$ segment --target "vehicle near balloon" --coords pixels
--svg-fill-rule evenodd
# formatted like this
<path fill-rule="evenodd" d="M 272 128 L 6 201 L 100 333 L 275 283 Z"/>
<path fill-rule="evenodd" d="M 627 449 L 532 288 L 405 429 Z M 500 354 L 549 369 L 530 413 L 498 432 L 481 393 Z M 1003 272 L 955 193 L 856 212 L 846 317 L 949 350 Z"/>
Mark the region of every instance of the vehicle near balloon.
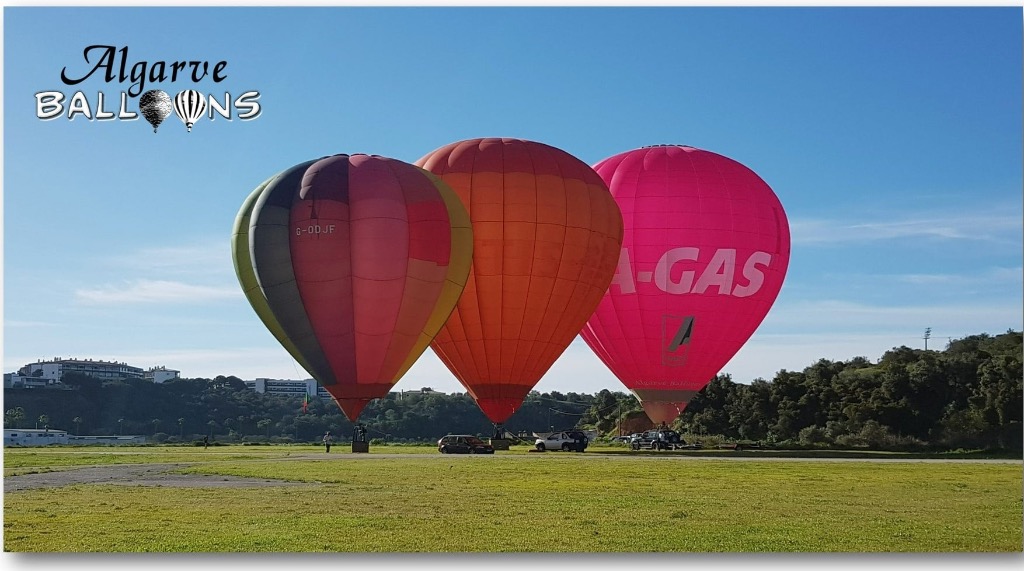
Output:
<path fill-rule="evenodd" d="M 587 434 L 582 431 L 576 430 L 547 433 L 536 433 L 537 437 L 534 444 L 535 449 L 541 452 L 552 450 L 583 452 L 588 446 L 590 439 Z"/>
<path fill-rule="evenodd" d="M 651 450 L 668 450 L 697 449 L 702 447 L 700 443 L 688 444 L 677 431 L 669 429 L 656 429 L 637 434 L 634 434 L 629 441 L 629 445 L 632 450 L 650 449 Z"/>
<path fill-rule="evenodd" d="M 438 176 L 453 189 L 468 212 L 472 224 L 474 245 L 472 267 L 465 290 L 448 320 L 430 346 L 460 382 L 495 426 L 495 436 L 501 436 L 503 423 L 521 406 L 526 396 L 570 344 L 602 298 L 614 274 L 622 239 L 622 216 L 605 183 L 589 165 L 562 150 L 542 143 L 512 138 L 482 138 L 451 143 L 428 153 L 415 163 Z"/>
<path fill-rule="evenodd" d="M 262 322 L 284 348 L 330 394 L 349 420 L 354 423 L 367 403 L 385 396 L 420 356 L 452 312 L 468 278 L 472 255 L 472 230 L 466 210 L 452 190 L 435 175 L 407 163 L 381 156 L 340 154 L 300 163 L 271 177 L 257 187 L 244 202 L 233 226 L 232 249 L 236 273 L 247 299 Z"/>
<path fill-rule="evenodd" d="M 606 293 L 580 333 L 584 341 L 620 381 L 637 397 L 649 419 L 657 425 L 670 425 L 690 402 L 722 369 L 758 328 L 780 292 L 788 267 L 790 252 L 790 229 L 780 201 L 768 184 L 749 168 L 728 157 L 689 146 L 661 145 L 627 151 L 602 160 L 593 167 L 607 184 L 623 215 L 624 235 L 616 272 Z"/>
<path fill-rule="evenodd" d="M 494 454 L 495 450 L 493 446 L 478 437 L 471 435 L 447 435 L 438 440 L 438 451 L 443 454 Z"/>

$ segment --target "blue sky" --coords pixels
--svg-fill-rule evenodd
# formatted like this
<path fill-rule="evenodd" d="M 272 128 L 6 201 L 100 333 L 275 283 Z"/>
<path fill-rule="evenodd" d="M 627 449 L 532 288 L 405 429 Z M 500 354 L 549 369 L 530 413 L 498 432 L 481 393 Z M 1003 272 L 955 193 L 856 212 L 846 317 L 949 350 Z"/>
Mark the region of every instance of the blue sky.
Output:
<path fill-rule="evenodd" d="M 772 377 L 779 369 L 800 370 L 820 359 L 878 358 L 894 346 L 922 347 L 925 328 L 933 330 L 929 348 L 942 348 L 949 338 L 1022 329 L 1022 8 L 451 8 L 5 8 L 3 16 L 3 210 L 4 372 L 53 356 L 117 360 L 145 368 L 164 364 L 189 377 L 308 377 L 261 325 L 240 291 L 231 264 L 229 241 L 234 216 L 246 195 L 265 178 L 299 162 L 335 153 L 375 153 L 411 162 L 448 142 L 486 136 L 521 137 L 558 146 L 590 164 L 625 150 L 653 144 L 687 144 L 726 155 L 752 168 L 776 191 L 789 217 L 793 243 L 789 273 L 776 304 L 755 335 L 723 370 L 739 382 Z M 99 72 L 75 87 L 61 83 L 61 71 L 88 73 L 82 50 L 93 44 L 128 46 L 128 63 L 185 60 L 226 61 L 225 80 L 146 84 L 173 93 L 190 88 L 219 95 L 258 90 L 262 113 L 255 120 L 200 120 L 190 134 L 172 113 L 155 134 L 144 120 L 38 119 L 37 91 L 84 92 L 93 108 L 102 91 L 112 112 L 131 82 L 105 82 Z M 536 387 L 543 391 L 625 390 L 578 338 Z M 430 350 L 397 385 L 399 389 L 463 390 Z"/>

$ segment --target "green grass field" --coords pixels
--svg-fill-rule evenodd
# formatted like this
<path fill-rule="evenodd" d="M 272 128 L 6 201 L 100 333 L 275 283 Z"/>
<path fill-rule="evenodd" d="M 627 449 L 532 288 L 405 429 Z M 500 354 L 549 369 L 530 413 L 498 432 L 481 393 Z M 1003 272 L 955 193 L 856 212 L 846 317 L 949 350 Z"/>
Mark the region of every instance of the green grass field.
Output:
<path fill-rule="evenodd" d="M 287 480 L 304 485 L 245 488 L 180 487 L 77 484 L 56 488 L 4 492 L 4 549 L 16 552 L 850 552 L 1016 552 L 1022 551 L 1022 463 L 808 460 L 730 456 L 636 455 L 597 447 L 584 453 L 502 451 L 493 456 L 441 456 L 431 447 L 373 447 L 370 455 L 325 454 L 311 446 L 225 447 L 184 447 L 4 449 L 5 477 L 92 465 L 154 463 L 189 463 L 183 472 Z"/>

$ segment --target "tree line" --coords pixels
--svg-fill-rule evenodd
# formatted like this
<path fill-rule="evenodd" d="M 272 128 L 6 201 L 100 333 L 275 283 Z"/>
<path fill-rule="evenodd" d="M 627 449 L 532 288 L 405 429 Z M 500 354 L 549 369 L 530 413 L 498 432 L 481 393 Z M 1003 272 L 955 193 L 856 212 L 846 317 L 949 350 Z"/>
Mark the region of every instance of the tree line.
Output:
<path fill-rule="evenodd" d="M 691 403 L 676 423 L 691 432 L 723 435 L 730 438 L 808 446 L 866 446 L 876 449 L 960 448 L 1021 449 L 1023 400 L 1022 333 L 1011 331 L 994 337 L 984 334 L 951 341 L 943 352 L 898 347 L 885 353 L 876 364 L 862 358 L 840 362 L 823 359 L 799 372 L 779 371 L 770 382 L 759 379 L 747 385 L 733 383 L 726 377 L 718 376 Z"/>
<path fill-rule="evenodd" d="M 800 372 L 781 370 L 771 380 L 755 379 L 749 384 L 736 383 L 727 375 L 718 375 L 694 398 L 672 426 L 692 438 L 714 438 L 801 447 L 870 447 L 876 449 L 1022 449 L 1022 334 L 1012 330 L 997 336 L 982 334 L 951 341 L 943 351 L 895 347 L 874 363 L 860 356 L 847 361 L 820 360 Z M 354 428 L 334 402 L 314 399 L 304 406 L 302 397 L 256 393 L 236 377 L 177 379 L 160 384 L 134 379 L 105 381 L 73 372 L 61 379 L 71 390 L 5 389 L 5 428 L 49 428 L 90 435 L 142 434 L 157 442 L 195 441 L 205 436 L 216 442 L 314 442 L 327 430 L 344 439 Z M 374 440 L 401 442 L 431 442 L 447 433 L 491 434 L 494 428 L 469 395 L 412 391 L 395 393 L 369 403 L 359 419 Z M 594 394 L 532 391 L 504 427 L 513 434 L 573 428 L 593 429 L 606 436 L 635 432 L 651 426 L 636 399 L 628 392 L 604 390 Z"/>

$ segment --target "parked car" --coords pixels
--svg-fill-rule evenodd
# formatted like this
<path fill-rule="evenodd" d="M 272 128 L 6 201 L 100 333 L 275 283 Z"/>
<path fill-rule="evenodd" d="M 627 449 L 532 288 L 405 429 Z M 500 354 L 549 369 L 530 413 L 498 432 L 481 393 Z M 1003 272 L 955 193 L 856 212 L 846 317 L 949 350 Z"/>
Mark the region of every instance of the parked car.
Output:
<path fill-rule="evenodd" d="M 586 434 L 581 431 L 575 430 L 571 430 L 539 435 L 535 442 L 535 448 L 539 451 L 553 450 L 574 451 L 583 452 L 589 443 L 589 439 Z"/>
<path fill-rule="evenodd" d="M 681 437 L 678 432 L 670 429 L 656 429 L 633 435 L 629 442 L 631 449 L 636 450 L 646 449 L 657 450 L 671 450 L 698 447 L 695 445 L 688 445 Z"/>
<path fill-rule="evenodd" d="M 438 451 L 443 454 L 494 454 L 494 449 L 492 445 L 475 436 L 469 435 L 447 435 L 438 440 Z"/>

